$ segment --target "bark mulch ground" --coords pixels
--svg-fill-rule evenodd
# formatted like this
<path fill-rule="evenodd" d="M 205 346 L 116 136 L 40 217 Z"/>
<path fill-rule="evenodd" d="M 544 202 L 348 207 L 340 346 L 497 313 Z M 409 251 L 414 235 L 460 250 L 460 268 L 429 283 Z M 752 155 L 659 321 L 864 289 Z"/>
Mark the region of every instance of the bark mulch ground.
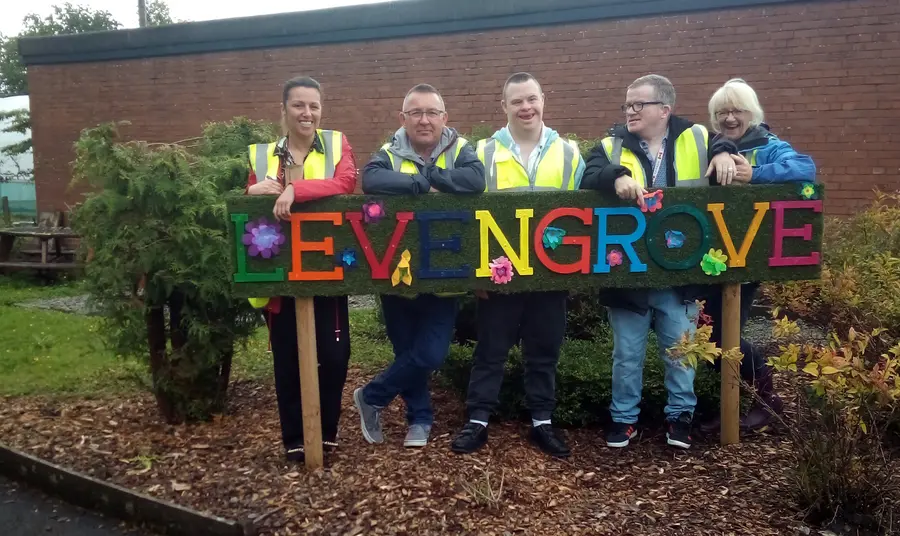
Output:
<path fill-rule="evenodd" d="M 349 396 L 367 378 L 352 370 L 346 388 L 340 448 L 326 460 L 326 470 L 313 473 L 283 460 L 273 386 L 266 383 L 237 383 L 231 392 L 229 412 L 209 423 L 177 427 L 161 423 L 151 397 L 142 395 L 116 399 L 50 401 L 37 398 L 8 398 L 0 401 L 0 442 L 50 461 L 176 503 L 236 520 L 255 519 L 262 535 L 315 534 L 522 534 L 747 535 L 762 536 L 798 533 L 785 472 L 791 462 L 790 446 L 783 437 L 760 435 L 745 438 L 741 445 L 723 448 L 712 437 L 686 452 L 668 448 L 661 433 L 647 433 L 627 450 L 602 447 L 601 430 L 566 431 L 574 456 L 568 461 L 553 460 L 527 444 L 527 424 L 492 424 L 489 445 L 475 456 L 457 456 L 449 451 L 449 441 L 462 423 L 462 405 L 450 394 L 437 390 L 434 403 L 438 413 L 430 445 L 415 451 L 401 447 L 405 429 L 402 404 L 396 403 L 385 411 L 386 444 L 374 446 L 365 443 Z"/>

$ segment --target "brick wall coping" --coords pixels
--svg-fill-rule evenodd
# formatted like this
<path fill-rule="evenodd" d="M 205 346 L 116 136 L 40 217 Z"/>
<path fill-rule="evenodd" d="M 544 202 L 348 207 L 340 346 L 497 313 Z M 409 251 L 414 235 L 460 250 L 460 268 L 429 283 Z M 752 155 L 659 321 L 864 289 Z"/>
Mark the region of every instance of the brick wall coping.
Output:
<path fill-rule="evenodd" d="M 166 56 L 397 38 L 427 35 L 553 25 L 610 19 L 617 19 L 813 1 L 823 0 L 693 0 L 676 2 L 672 0 L 400 0 L 389 3 L 353 6 L 319 10 L 175 24 L 159 27 L 96 32 L 76 35 L 24 38 L 19 40 L 19 50 L 26 65 L 73 63 L 148 58 Z"/>

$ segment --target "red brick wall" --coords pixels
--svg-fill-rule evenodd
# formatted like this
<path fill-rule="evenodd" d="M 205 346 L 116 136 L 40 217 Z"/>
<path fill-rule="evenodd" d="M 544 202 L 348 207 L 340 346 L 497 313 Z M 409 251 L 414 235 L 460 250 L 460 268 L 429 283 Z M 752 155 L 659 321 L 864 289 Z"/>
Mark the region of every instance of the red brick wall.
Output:
<path fill-rule="evenodd" d="M 64 65 L 33 65 L 29 70 L 38 205 L 40 210 L 62 209 L 81 197 L 67 188 L 73 143 L 81 129 L 107 120 L 130 120 L 127 135 L 151 141 L 173 141 L 197 135 L 202 122 L 244 115 L 254 118 L 277 120 L 282 81 L 298 74 L 311 74 L 323 83 L 326 94 L 323 125 L 345 131 L 362 165 L 386 134 L 396 128 L 401 98 L 413 83 L 430 82 L 443 91 L 452 125 L 464 131 L 481 122 L 498 128 L 506 122 L 499 105 L 499 89 L 508 73 L 526 69 L 542 80 L 546 95 L 545 122 L 561 132 L 596 138 L 618 119 L 626 85 L 638 76 L 654 71 L 671 77 L 678 92 L 677 113 L 707 124 L 706 103 L 712 92 L 729 77 L 742 76 L 758 90 L 772 130 L 815 159 L 821 179 L 829 186 L 827 212 L 846 215 L 865 205 L 875 187 L 900 189 L 900 3 L 896 0 L 816 1 L 817 2 L 548 27 L 367 42 Z"/>

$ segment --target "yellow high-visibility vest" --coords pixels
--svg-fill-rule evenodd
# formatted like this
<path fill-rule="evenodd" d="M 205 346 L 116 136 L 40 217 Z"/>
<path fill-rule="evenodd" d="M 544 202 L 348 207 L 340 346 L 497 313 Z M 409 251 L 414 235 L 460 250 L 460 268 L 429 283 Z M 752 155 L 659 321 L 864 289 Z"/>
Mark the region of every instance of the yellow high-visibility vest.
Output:
<path fill-rule="evenodd" d="M 445 169 L 454 169 L 455 162 L 461 150 L 469 142 L 464 138 L 458 137 L 455 143 L 441 154 L 434 163 L 438 168 Z M 391 162 L 394 171 L 409 174 L 415 174 L 419 172 L 415 162 L 397 157 L 389 151 L 390 144 L 384 144 L 382 147 Z M 452 155 L 452 158 L 448 159 L 448 155 Z"/>
<path fill-rule="evenodd" d="M 341 131 L 317 129 L 317 135 L 325 152 L 321 153 L 315 150 L 310 151 L 303 164 L 303 180 L 320 180 L 333 178 L 336 166 L 342 156 L 342 135 Z M 258 182 L 262 182 L 268 176 L 276 178 L 279 172 L 280 164 L 279 157 L 275 154 L 277 143 L 255 144 L 248 147 L 251 168 L 256 176 Z M 258 309 L 264 308 L 271 299 L 267 297 L 260 298 L 247 298 L 251 305 Z"/>
<path fill-rule="evenodd" d="M 681 133 L 675 142 L 675 185 L 679 187 L 700 187 L 709 185 L 708 179 L 704 176 L 709 165 L 708 154 L 708 131 L 704 126 L 697 124 Z M 622 146 L 623 138 L 608 137 L 603 139 L 601 143 L 610 162 L 615 165 L 622 165 L 630 170 L 634 179 L 640 184 L 652 187 L 647 181 L 642 164 L 635 153 Z"/>
<path fill-rule="evenodd" d="M 341 131 L 317 129 L 317 135 L 325 152 L 310 151 L 303 164 L 304 174 L 304 179 L 309 180 L 333 178 L 336 166 L 342 156 L 342 135 Z M 265 180 L 266 176 L 277 177 L 280 165 L 279 158 L 275 153 L 277 143 L 269 143 L 267 144 L 255 144 L 248 147 L 251 168 L 255 174 L 258 182 Z"/>
<path fill-rule="evenodd" d="M 478 157 L 485 166 L 486 192 L 503 191 L 507 192 L 520 191 L 554 191 L 575 189 L 575 175 L 578 165 L 579 154 L 577 142 L 557 138 L 550 144 L 531 177 L 524 168 L 515 158 L 511 151 L 493 138 L 478 141 L 477 150 Z"/>

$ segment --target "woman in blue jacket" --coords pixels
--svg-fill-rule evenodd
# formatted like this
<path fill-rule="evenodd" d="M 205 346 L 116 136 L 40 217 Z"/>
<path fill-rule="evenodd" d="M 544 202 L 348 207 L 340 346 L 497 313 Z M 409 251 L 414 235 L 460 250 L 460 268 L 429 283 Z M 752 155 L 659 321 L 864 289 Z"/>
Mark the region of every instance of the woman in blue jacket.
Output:
<path fill-rule="evenodd" d="M 743 79 L 730 79 L 713 94 L 708 105 L 712 130 L 717 133 L 716 139 L 725 138 L 737 144 L 739 154 L 732 157 L 737 165 L 733 184 L 775 184 L 791 182 L 815 182 L 816 168 L 811 158 L 794 150 L 791 145 L 771 133 L 764 121 L 764 114 L 755 91 Z M 774 411 L 780 412 L 783 405 L 773 388 L 771 368 L 767 366 L 763 350 L 742 339 L 740 345 L 745 357 L 741 364 L 741 375 L 744 380 L 753 384 L 763 401 Z M 706 311 L 712 319 L 713 333 L 712 340 L 721 345 L 721 323 L 722 311 L 721 292 L 713 292 L 706 301 Z M 763 404 L 755 403 L 747 415 L 741 418 L 741 428 L 751 430 L 761 428 L 770 422 L 772 416 Z M 741 327 L 746 322 L 759 283 L 742 284 L 741 309 Z M 719 425 L 717 417 L 705 425 L 701 425 L 701 429 L 712 430 Z"/>

